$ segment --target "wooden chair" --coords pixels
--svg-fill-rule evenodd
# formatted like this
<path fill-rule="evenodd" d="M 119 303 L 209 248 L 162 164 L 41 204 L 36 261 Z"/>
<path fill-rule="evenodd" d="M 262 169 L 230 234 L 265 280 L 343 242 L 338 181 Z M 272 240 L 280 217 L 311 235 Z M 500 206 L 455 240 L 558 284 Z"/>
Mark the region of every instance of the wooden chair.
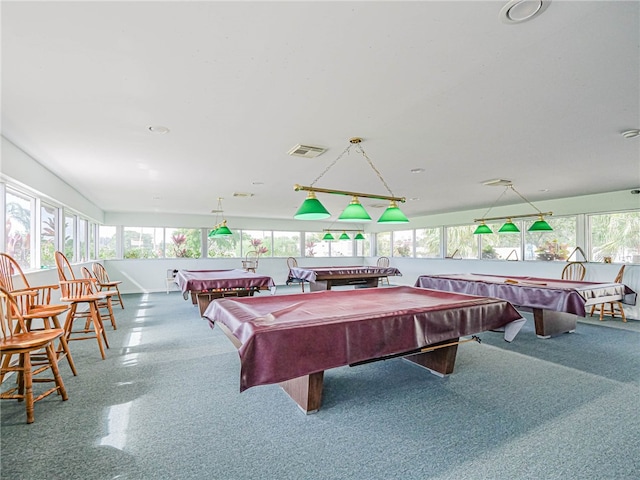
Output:
<path fill-rule="evenodd" d="M 288 275 L 286 282 L 286 286 L 292 283 L 300 283 L 303 294 L 304 292 L 304 284 L 305 280 L 295 277 L 292 273 L 291 269 L 299 266 L 298 265 L 297 260 L 293 257 L 287 257 L 287 265 L 289 270 Z"/>
<path fill-rule="evenodd" d="M 618 301 L 608 302 L 600 304 L 593 305 L 590 312 L 591 317 L 597 310 L 599 313 L 599 320 L 602 321 L 604 315 L 609 315 L 614 318 L 618 314 L 621 318 L 623 322 L 627 322 L 623 307 L 622 302 Z M 614 280 L 614 283 L 622 283 L 624 272 L 626 265 L 623 264 Z"/>
<path fill-rule="evenodd" d="M 105 298 L 97 303 L 103 324 L 106 320 L 110 322 L 114 330 L 117 330 L 117 327 L 113 310 L 113 298 L 118 297 L 118 292 L 114 290 L 99 291 L 99 282 L 92 274 L 87 267 L 83 266 L 81 270 L 83 278 L 92 280 L 93 283 L 92 288 L 92 293 L 96 294 L 101 293 L 106 294 Z M 88 328 L 89 324 L 84 327 Z"/>
<path fill-rule="evenodd" d="M 568 262 L 565 266 L 562 271 L 561 278 L 565 280 L 575 280 L 580 281 L 584 280 L 586 272 L 586 268 L 582 262 Z"/>
<path fill-rule="evenodd" d="M 258 261 L 259 255 L 257 251 L 249 251 L 242 262 L 242 268 L 247 272 L 251 271 L 255 274 L 258 267 Z"/>
<path fill-rule="evenodd" d="M 106 359 L 104 347 L 109 348 L 108 341 L 99 310 L 98 302 L 107 298 L 104 293 L 95 294 L 92 289 L 93 280 L 87 279 L 76 279 L 68 260 L 62 252 L 56 251 L 54 255 L 59 277 L 59 283 L 61 290 L 61 301 L 71 305 L 65 321 L 64 329 L 67 342 L 78 340 L 96 339 L 102 358 Z M 74 321 L 79 319 L 88 320 L 83 329 L 74 331 Z M 88 310 L 79 310 L 78 307 L 87 305 Z"/>
<path fill-rule="evenodd" d="M 121 308 L 124 309 L 124 306 L 120 291 L 119 290 L 119 285 L 123 282 L 118 280 L 111 281 L 105 268 L 102 264 L 96 262 L 92 264 L 92 268 L 93 274 L 97 280 L 98 284 L 98 290 L 104 292 L 113 291 L 117 292 L 117 299 L 114 295 L 112 301 L 120 304 Z"/>
<path fill-rule="evenodd" d="M 384 256 L 383 257 L 379 257 L 377 261 L 377 267 L 386 268 L 390 267 L 390 260 L 388 257 Z M 383 284 L 386 280 L 387 285 L 391 285 L 387 276 L 384 277 L 380 277 L 379 280 L 379 284 Z"/>
<path fill-rule="evenodd" d="M 51 304 L 51 292 L 58 289 L 59 285 L 31 286 L 28 281 L 18 262 L 8 254 L 0 253 L 0 285 L 12 294 L 26 325 L 28 331 L 55 329 L 61 329 L 58 316 L 68 311 L 70 306 L 64 304 Z M 63 334 L 58 341 L 57 355 L 58 361 L 62 358 L 66 358 L 74 377 L 77 373 L 65 336 Z M 13 277 L 20 277 L 20 288 L 16 288 Z M 33 326 L 33 320 L 42 320 L 42 326 Z M 31 359 L 35 362 L 43 360 L 41 356 Z"/>
<path fill-rule="evenodd" d="M 68 396 L 61 377 L 59 373 L 57 360 L 53 345 L 54 340 L 62 337 L 65 332 L 61 329 L 50 329 L 34 332 L 28 332 L 24 318 L 20 315 L 18 305 L 9 291 L 0 286 L 0 356 L 2 360 L 1 375 L 11 372 L 15 372 L 17 385 L 1 393 L 0 399 L 16 399 L 20 401 L 25 401 L 27 418 L 27 423 L 34 423 L 34 403 L 55 392 L 62 396 L 62 400 L 67 400 Z M 47 361 L 47 366 L 38 368 L 34 371 L 31 361 L 32 353 L 45 350 Z M 52 381 L 55 385 L 34 398 L 33 383 L 43 383 Z M 16 355 L 20 358 L 17 363 L 4 365 L 5 357 Z M 39 375 L 50 369 L 54 378 L 44 378 Z"/>
<path fill-rule="evenodd" d="M 170 292 L 170 288 L 171 288 L 178 285 L 175 282 L 176 275 L 179 271 L 175 269 L 167 269 L 166 274 L 166 293 L 169 294 Z"/>

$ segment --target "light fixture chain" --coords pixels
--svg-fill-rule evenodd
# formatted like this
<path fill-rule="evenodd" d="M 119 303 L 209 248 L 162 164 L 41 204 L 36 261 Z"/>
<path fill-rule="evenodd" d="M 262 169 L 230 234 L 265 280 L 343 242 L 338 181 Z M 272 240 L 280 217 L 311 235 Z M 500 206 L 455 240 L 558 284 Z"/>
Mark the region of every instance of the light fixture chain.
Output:
<path fill-rule="evenodd" d="M 363 149 L 360 144 L 357 144 L 357 150 L 362 154 L 383 184 L 392 197 L 396 196 L 394 194 L 382 176 L 382 175 L 374 165 L 370 158 L 368 156 Z"/>
<path fill-rule="evenodd" d="M 528 204 L 532 207 L 540 214 L 542 214 L 541 210 L 540 210 L 536 207 L 522 195 L 511 185 L 510 184 L 510 188 L 522 199 Z"/>
<path fill-rule="evenodd" d="M 311 187 L 323 176 L 345 155 L 351 148 L 354 145 L 350 144 L 345 149 L 321 174 L 310 184 Z"/>

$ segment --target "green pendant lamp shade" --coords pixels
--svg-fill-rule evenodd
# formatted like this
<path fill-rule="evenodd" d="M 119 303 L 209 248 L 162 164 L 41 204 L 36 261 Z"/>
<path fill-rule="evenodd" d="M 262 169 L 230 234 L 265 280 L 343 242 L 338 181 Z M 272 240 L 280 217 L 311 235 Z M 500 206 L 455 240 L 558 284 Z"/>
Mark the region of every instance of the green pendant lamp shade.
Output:
<path fill-rule="evenodd" d="M 398 208 L 395 201 L 390 201 L 390 205 L 381 216 L 378 220 L 378 223 L 398 224 L 401 223 L 408 223 L 409 221 L 402 211 Z"/>
<path fill-rule="evenodd" d="M 356 240 L 364 240 L 365 238 L 363 234 L 359 232 L 359 234 L 358 232 L 354 238 Z"/>
<path fill-rule="evenodd" d="M 350 240 L 350 238 L 346 232 L 344 232 L 340 235 L 339 240 Z"/>
<path fill-rule="evenodd" d="M 215 228 L 211 230 L 208 235 L 209 238 L 217 238 L 217 233 L 216 235 L 217 229 L 218 228 Z"/>
<path fill-rule="evenodd" d="M 231 230 L 227 227 L 225 219 L 220 226 L 214 231 L 214 237 L 228 236 L 232 234 Z"/>
<path fill-rule="evenodd" d="M 367 222 L 372 220 L 368 213 L 360 203 L 357 197 L 353 196 L 350 203 L 344 210 L 338 219 L 339 221 L 362 222 Z"/>
<path fill-rule="evenodd" d="M 490 227 L 487 226 L 484 221 L 475 229 L 474 234 L 491 234 L 493 233 Z"/>
<path fill-rule="evenodd" d="M 307 197 L 294 216 L 295 219 L 302 220 L 316 220 L 328 218 L 332 216 L 316 197 L 315 192 L 310 191 Z"/>
<path fill-rule="evenodd" d="M 551 231 L 553 230 L 551 226 L 545 221 L 542 215 L 540 215 L 538 220 L 532 224 L 528 231 L 532 232 L 543 231 Z"/>
<path fill-rule="evenodd" d="M 328 232 L 323 236 L 322 240 L 329 241 L 335 240 L 334 236 L 329 232 Z"/>
<path fill-rule="evenodd" d="M 497 231 L 500 233 L 516 233 L 520 232 L 519 228 L 514 224 L 510 218 L 509 218 L 505 224 Z"/>

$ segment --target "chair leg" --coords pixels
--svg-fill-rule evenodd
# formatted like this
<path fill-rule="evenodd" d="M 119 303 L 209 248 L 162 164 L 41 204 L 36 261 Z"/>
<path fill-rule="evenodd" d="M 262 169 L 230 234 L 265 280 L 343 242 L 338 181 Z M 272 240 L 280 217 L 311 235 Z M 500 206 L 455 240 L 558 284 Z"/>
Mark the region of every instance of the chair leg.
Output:
<path fill-rule="evenodd" d="M 64 334 L 59 338 L 59 347 L 56 351 L 58 362 L 61 358 L 66 357 L 67 361 L 74 376 L 77 376 L 77 372 L 75 366 L 68 344 L 67 340 Z M 56 328 L 61 328 L 57 316 L 51 317 L 55 329 Z"/>
<path fill-rule="evenodd" d="M 21 378 L 19 379 L 20 384 L 18 393 L 23 396 L 26 403 L 27 424 L 34 423 L 34 412 L 33 389 L 33 383 L 31 365 L 30 356 L 30 352 L 20 353 L 20 362 L 22 370 L 20 373 Z"/>
<path fill-rule="evenodd" d="M 117 295 L 118 296 L 118 300 L 122 309 L 125 309 L 124 304 L 118 287 L 116 287 Z"/>
<path fill-rule="evenodd" d="M 57 356 L 54 351 L 53 344 L 51 343 L 46 347 L 47 355 L 49 360 L 55 383 L 57 392 L 61 396 L 63 401 L 67 401 L 68 397 L 63 381 L 59 372 L 58 364 L 57 360 Z"/>

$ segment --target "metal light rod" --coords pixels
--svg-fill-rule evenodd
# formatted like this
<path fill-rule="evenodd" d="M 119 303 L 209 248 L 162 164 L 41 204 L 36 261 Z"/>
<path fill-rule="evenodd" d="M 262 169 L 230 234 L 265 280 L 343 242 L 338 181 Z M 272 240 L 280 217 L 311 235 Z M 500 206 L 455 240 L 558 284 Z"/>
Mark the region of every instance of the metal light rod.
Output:
<path fill-rule="evenodd" d="M 363 193 L 354 192 L 339 190 L 326 189 L 308 186 L 303 186 L 295 183 L 294 188 L 295 191 L 310 191 L 320 193 L 336 194 L 348 196 L 352 196 L 364 198 L 369 198 L 383 200 L 394 201 L 403 203 L 407 202 L 405 197 L 397 197 Z"/>
<path fill-rule="evenodd" d="M 540 212 L 542 213 L 529 214 L 517 215 L 505 216 L 485 218 L 474 219 L 474 222 L 479 222 L 497 220 L 509 219 L 520 218 L 525 218 L 545 216 L 552 216 L 554 212 Z"/>
<path fill-rule="evenodd" d="M 349 229 L 323 229 L 324 232 L 353 232 L 364 233 L 364 230 L 360 229 L 361 230 Z"/>

